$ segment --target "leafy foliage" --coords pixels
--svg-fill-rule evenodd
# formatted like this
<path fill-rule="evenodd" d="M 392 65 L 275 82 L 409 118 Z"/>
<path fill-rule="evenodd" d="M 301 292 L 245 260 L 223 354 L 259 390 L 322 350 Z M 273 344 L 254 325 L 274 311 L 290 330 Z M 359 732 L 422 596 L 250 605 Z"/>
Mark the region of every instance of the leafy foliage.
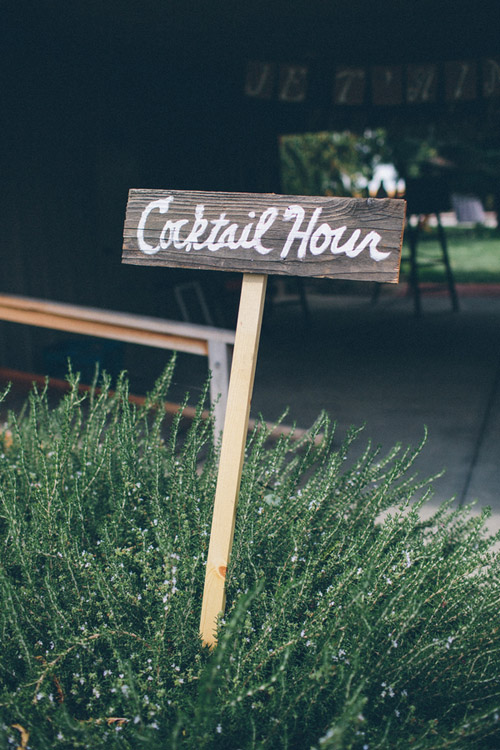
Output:
<path fill-rule="evenodd" d="M 416 451 L 397 446 L 386 455 L 370 446 L 355 460 L 349 450 L 359 431 L 354 429 L 340 447 L 329 419 L 323 414 L 302 442 L 283 436 L 271 443 L 264 424 L 250 436 L 242 482 L 234 547 L 228 578 L 227 612 L 219 624 L 218 647 L 212 652 L 200 645 L 198 627 L 217 463 L 210 424 L 199 415 L 185 431 L 178 415 L 170 426 L 165 425 L 162 404 L 172 373 L 172 362 L 143 407 L 129 403 L 127 378 L 121 377 L 113 394 L 107 377 L 89 396 L 80 394 L 77 380 L 70 375 L 71 390 L 55 407 L 49 407 L 47 393 L 33 391 L 22 415 L 11 414 L 1 434 L 0 495 L 1 570 L 0 746 L 31 748 L 316 748 L 497 748 L 500 744 L 499 626 L 498 619 L 499 560 L 484 529 L 485 518 L 445 505 L 426 523 L 417 512 L 431 490 L 410 475 Z"/>
<path fill-rule="evenodd" d="M 360 135 L 348 131 L 340 132 L 325 132 L 283 136 L 280 141 L 280 152 L 282 168 L 283 193 L 291 194 L 359 197 L 373 176 L 375 168 L 388 155 L 385 130 L 379 129 L 374 131 L 368 130 Z"/>

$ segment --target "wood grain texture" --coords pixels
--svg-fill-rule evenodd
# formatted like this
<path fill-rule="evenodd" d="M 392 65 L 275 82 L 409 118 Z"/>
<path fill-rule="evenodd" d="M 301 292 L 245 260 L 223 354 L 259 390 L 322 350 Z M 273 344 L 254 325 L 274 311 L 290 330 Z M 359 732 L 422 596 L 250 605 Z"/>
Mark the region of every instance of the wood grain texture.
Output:
<path fill-rule="evenodd" d="M 236 271 L 248 273 L 323 277 L 394 283 L 398 281 L 406 202 L 398 199 L 361 199 L 238 193 L 132 189 L 129 194 L 124 231 L 123 262 L 128 264 Z"/>
<path fill-rule="evenodd" d="M 210 541 L 208 553 L 200 625 L 200 632 L 204 644 L 213 647 L 216 642 L 216 624 L 218 615 L 225 610 L 225 580 L 234 534 L 235 520 L 241 477 L 260 333 L 267 280 L 267 276 L 246 274 L 243 279 L 228 397 L 212 522 Z"/>

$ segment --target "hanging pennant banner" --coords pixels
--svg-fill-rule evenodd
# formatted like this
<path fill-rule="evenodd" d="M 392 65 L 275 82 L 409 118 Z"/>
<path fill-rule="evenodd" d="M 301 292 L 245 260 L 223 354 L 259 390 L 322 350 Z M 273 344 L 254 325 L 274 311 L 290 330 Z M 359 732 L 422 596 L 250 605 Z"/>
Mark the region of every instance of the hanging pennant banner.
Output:
<path fill-rule="evenodd" d="M 123 262 L 138 265 L 185 267 L 268 274 L 323 277 L 394 283 L 398 281 L 406 201 L 398 199 L 364 199 L 258 194 L 132 189 L 129 194 L 125 224 Z"/>
<path fill-rule="evenodd" d="M 365 99 L 366 79 L 366 74 L 364 69 L 360 68 L 341 68 L 335 71 L 334 94 L 334 104 L 338 105 L 355 106 L 363 105 Z"/>
<path fill-rule="evenodd" d="M 421 104 L 431 104 L 441 101 L 460 103 L 500 96 L 500 58 L 486 58 L 482 60 L 450 61 L 440 64 L 434 62 L 402 65 L 379 65 L 368 68 L 343 65 L 336 68 L 330 83 L 331 101 L 334 106 L 359 107 L 374 105 L 382 107 Z M 310 88 L 316 91 L 326 78 L 324 74 L 310 87 L 309 80 L 313 73 L 306 64 L 283 64 L 253 60 L 247 62 L 244 89 L 245 96 L 249 98 L 299 104 L 307 102 Z"/>
<path fill-rule="evenodd" d="M 402 75 L 402 70 L 401 66 L 374 66 L 371 70 L 372 94 L 373 104 L 377 106 L 396 106 L 401 104 L 403 100 Z"/>
<path fill-rule="evenodd" d="M 435 102 L 437 98 L 438 78 L 438 69 L 436 64 L 427 64 L 425 65 L 408 65 L 406 72 L 407 77 L 406 96 L 407 103 L 412 104 L 425 104 Z"/>
<path fill-rule="evenodd" d="M 487 98 L 500 96 L 500 60 L 491 58 L 483 60 L 482 65 L 482 70 L 483 96 Z"/>
<path fill-rule="evenodd" d="M 445 93 L 447 101 L 452 102 L 470 101 L 475 99 L 477 95 L 477 65 L 475 61 L 456 61 L 445 63 Z"/>
<path fill-rule="evenodd" d="M 297 65 L 281 65 L 279 71 L 279 90 L 278 97 L 281 102 L 299 103 L 305 101 L 307 92 L 308 67 Z"/>
<path fill-rule="evenodd" d="M 276 74 L 276 64 L 271 62 L 249 61 L 247 63 L 245 87 L 245 94 L 247 97 L 268 100 L 272 98 L 274 94 Z"/>

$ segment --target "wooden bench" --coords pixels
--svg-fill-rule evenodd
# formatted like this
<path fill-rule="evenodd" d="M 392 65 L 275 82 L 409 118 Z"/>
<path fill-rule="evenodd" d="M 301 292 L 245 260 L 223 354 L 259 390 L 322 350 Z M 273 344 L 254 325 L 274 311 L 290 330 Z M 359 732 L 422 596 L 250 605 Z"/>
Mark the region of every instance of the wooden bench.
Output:
<path fill-rule="evenodd" d="M 230 330 L 108 310 L 86 307 L 15 295 L 0 294 L 0 320 L 30 325 L 159 348 L 196 354 L 208 357 L 208 366 L 212 374 L 210 396 L 214 411 L 216 434 L 222 431 L 226 406 L 229 377 L 230 348 L 234 343 L 235 333 Z"/>

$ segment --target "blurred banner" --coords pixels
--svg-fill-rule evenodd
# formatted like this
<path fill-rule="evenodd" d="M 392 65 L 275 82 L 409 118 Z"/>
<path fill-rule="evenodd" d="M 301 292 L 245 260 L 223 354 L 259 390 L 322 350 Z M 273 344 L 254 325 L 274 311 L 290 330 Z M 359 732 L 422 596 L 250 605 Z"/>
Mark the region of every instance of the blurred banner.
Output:
<path fill-rule="evenodd" d="M 488 58 L 480 60 L 456 60 L 443 63 L 434 63 L 361 67 L 338 66 L 328 75 L 324 69 L 318 70 L 318 64 L 283 64 L 271 61 L 249 60 L 246 66 L 244 93 L 249 98 L 300 104 L 308 101 L 311 90 L 318 91 L 318 80 L 324 88 L 326 77 L 331 105 L 343 107 L 359 107 L 364 106 L 387 107 L 433 104 L 440 101 L 460 103 L 500 96 L 500 58 Z"/>

